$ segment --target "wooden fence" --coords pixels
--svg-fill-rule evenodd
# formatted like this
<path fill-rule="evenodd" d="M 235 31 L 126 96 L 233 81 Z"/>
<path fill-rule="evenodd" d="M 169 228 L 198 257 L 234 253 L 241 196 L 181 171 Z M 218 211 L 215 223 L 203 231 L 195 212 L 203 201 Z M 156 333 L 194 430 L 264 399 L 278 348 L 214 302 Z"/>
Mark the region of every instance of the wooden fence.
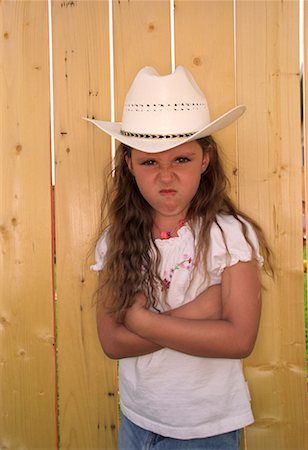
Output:
<path fill-rule="evenodd" d="M 1 248 L 0 353 L 1 392 L 0 403 L 0 450 L 47 449 L 115 449 L 118 423 L 116 363 L 105 358 L 97 340 L 93 299 L 97 278 L 88 268 L 93 259 L 87 255 L 97 228 L 105 167 L 110 160 L 110 140 L 94 127 L 82 120 L 83 116 L 110 119 L 110 88 L 109 5 L 107 1 L 53 1 L 51 5 L 52 29 L 56 171 L 55 198 L 52 202 L 50 143 L 51 139 L 49 75 L 48 2 L 42 1 L 1 1 L 1 45 L 0 49 L 1 81 L 0 103 L 1 115 L 1 219 L 0 226 Z M 232 194 L 242 208 L 258 220 L 265 230 L 276 255 L 277 277 L 274 283 L 267 280 L 260 334 L 253 355 L 245 361 L 245 371 L 250 384 L 256 423 L 245 431 L 242 447 L 249 450 L 303 450 L 308 448 L 307 403 L 303 285 L 302 201 L 300 117 L 299 5 L 297 1 L 236 0 L 235 7 L 233 1 L 178 1 L 174 2 L 175 64 L 187 65 L 206 93 L 213 118 L 237 103 L 245 103 L 249 109 L 239 123 L 219 133 L 217 138 L 224 148 L 226 166 L 231 180 Z M 152 65 L 164 74 L 171 70 L 171 47 L 170 6 L 168 1 L 149 1 L 118 0 L 113 2 L 113 39 L 116 119 L 120 119 L 124 95 L 137 70 L 146 65 Z M 308 68 L 308 38 L 305 34 L 306 72 Z M 305 27 L 308 31 L 308 3 L 305 2 Z M 55 216 L 55 247 L 54 243 L 53 216 Z M 308 111 L 307 94 L 303 103 Z"/>

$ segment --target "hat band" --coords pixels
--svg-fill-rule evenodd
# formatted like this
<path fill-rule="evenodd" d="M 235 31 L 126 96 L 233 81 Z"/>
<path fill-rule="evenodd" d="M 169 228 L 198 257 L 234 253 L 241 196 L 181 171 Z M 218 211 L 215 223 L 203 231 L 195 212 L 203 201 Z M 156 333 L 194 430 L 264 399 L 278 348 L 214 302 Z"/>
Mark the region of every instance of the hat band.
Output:
<path fill-rule="evenodd" d="M 165 139 L 184 138 L 189 137 L 195 134 L 195 132 L 186 133 L 174 134 L 168 134 L 164 135 L 160 134 L 137 133 L 120 130 L 120 133 L 124 136 L 137 138 L 148 139 Z"/>

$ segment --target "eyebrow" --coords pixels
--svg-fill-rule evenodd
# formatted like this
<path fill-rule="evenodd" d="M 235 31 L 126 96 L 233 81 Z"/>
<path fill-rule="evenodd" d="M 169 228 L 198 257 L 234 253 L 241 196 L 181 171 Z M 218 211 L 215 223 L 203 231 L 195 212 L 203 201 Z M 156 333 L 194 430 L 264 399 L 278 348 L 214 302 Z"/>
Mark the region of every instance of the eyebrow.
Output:
<path fill-rule="evenodd" d="M 136 156 L 136 160 L 137 162 L 141 161 L 152 160 L 156 160 L 157 158 L 155 153 L 151 154 L 149 153 L 148 155 L 140 156 Z M 179 153 L 172 158 L 172 159 L 176 159 L 182 157 L 192 157 L 196 155 L 196 152 L 192 151 L 186 151 L 188 152 L 182 151 L 184 152 Z M 158 158 L 159 160 L 159 157 Z"/>

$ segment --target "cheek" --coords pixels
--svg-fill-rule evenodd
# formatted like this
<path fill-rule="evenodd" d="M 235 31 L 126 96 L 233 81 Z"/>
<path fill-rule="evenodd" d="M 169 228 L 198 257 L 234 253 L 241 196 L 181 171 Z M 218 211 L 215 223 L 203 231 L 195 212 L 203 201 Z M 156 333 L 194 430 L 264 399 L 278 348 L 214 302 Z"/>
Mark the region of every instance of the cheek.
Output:
<path fill-rule="evenodd" d="M 139 173 L 135 174 L 135 180 L 139 190 L 141 193 L 145 198 L 149 197 L 151 190 L 152 182 L 149 177 L 142 176 L 141 177 Z"/>
<path fill-rule="evenodd" d="M 183 195 L 186 197 L 186 201 L 190 202 L 193 199 L 199 188 L 201 179 L 201 173 L 200 176 L 193 176 L 189 179 L 187 179 L 186 186 L 184 189 Z"/>
<path fill-rule="evenodd" d="M 191 193 L 191 200 L 194 197 L 198 190 L 199 189 L 201 177 L 195 182 L 194 186 L 192 186 Z"/>
<path fill-rule="evenodd" d="M 202 174 L 202 172 L 200 171 L 195 171 L 187 175 L 186 179 L 186 183 L 185 183 L 187 187 L 190 191 L 196 191 L 198 188 L 199 187 Z"/>

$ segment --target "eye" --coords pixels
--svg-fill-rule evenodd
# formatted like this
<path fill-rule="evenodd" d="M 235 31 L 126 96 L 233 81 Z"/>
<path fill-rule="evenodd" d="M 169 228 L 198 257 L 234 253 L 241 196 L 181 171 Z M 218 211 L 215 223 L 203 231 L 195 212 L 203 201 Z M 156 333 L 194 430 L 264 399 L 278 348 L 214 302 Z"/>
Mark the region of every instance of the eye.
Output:
<path fill-rule="evenodd" d="M 191 160 L 190 158 L 183 156 L 179 156 L 181 157 L 176 158 L 176 163 L 182 164 L 185 163 L 192 161 Z"/>
<path fill-rule="evenodd" d="M 156 164 L 156 161 L 154 160 L 145 160 L 147 161 L 143 161 L 141 164 L 141 165 L 148 166 L 152 166 Z"/>

